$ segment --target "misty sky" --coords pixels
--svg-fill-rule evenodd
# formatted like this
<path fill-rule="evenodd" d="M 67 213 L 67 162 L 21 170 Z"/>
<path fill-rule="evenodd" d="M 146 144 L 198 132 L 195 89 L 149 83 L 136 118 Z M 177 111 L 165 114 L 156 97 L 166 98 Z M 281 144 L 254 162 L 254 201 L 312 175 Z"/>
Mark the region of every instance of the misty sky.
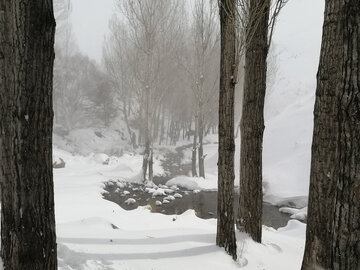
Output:
<path fill-rule="evenodd" d="M 92 58 L 98 61 L 101 61 L 102 53 L 102 46 L 104 37 L 108 32 L 108 22 L 114 12 L 114 0 L 72 0 L 72 25 L 77 44 L 82 52 Z"/>
<path fill-rule="evenodd" d="M 278 55 L 278 64 L 279 70 L 276 84 L 285 91 L 289 89 L 302 93 L 304 88 L 312 90 L 314 86 L 320 48 L 324 4 L 324 0 L 290 0 L 283 10 L 279 18 L 274 38 L 274 43 L 276 51 Z M 114 12 L 114 0 L 72 0 L 73 9 L 72 18 L 73 28 L 76 40 L 80 49 L 83 53 L 100 62 L 102 55 L 102 44 L 105 36 L 108 32 L 108 22 Z"/>

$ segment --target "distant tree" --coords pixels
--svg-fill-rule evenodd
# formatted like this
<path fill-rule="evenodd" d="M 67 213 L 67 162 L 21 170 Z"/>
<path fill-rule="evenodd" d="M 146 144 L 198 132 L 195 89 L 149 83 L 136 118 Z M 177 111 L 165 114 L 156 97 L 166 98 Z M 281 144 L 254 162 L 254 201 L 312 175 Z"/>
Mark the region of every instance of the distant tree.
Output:
<path fill-rule="evenodd" d="M 57 107 L 56 112 L 56 124 L 62 126 L 65 130 L 69 131 L 75 128 L 83 128 L 96 125 L 108 125 L 114 114 L 115 109 L 114 104 L 112 87 L 110 85 L 110 78 L 104 74 L 96 64 L 87 57 L 78 53 L 66 56 L 61 54 L 61 49 L 58 53 L 58 58 L 55 62 L 54 83 L 54 100 Z"/>
<path fill-rule="evenodd" d="M 0 68 L 0 117 L 0 149 L 1 209 L 1 254 L 5 270 L 18 269 L 42 269 L 53 270 L 57 269 L 57 254 L 55 228 L 54 203 L 52 164 L 52 126 L 53 122 L 52 99 L 52 76 L 53 70 L 55 23 L 52 0 L 26 0 L 22 1 L 10 0 L 0 0 Z"/>
<path fill-rule="evenodd" d="M 127 62 L 129 66 L 136 83 L 139 117 L 140 128 L 139 137 L 144 139 L 144 151 L 142 168 L 144 181 L 153 181 L 153 154 L 154 132 L 157 128 L 161 104 L 166 94 L 173 85 L 174 76 L 171 76 L 175 66 L 175 62 L 170 60 L 176 49 L 179 36 L 182 33 L 177 20 L 181 14 L 181 5 L 179 0 L 170 1 L 166 0 L 130 0 L 122 1 L 117 1 L 123 19 L 126 23 L 126 36 L 131 47 Z"/>
<path fill-rule="evenodd" d="M 316 99 L 314 113 L 314 131 L 313 135 L 308 214 L 305 251 L 302 266 L 302 270 L 325 269 L 337 270 L 342 269 L 351 270 L 360 269 L 360 142 L 359 138 L 360 130 L 360 2 L 356 0 L 326 0 L 320 61 L 317 77 Z"/>
<path fill-rule="evenodd" d="M 218 82 L 218 68 L 214 69 L 210 67 L 218 67 L 215 61 L 218 61 L 219 53 L 218 29 L 216 25 L 218 10 L 216 6 L 216 2 L 212 0 L 197 0 L 194 5 L 193 18 L 194 18 L 193 27 L 193 32 L 194 62 L 194 66 L 192 74 L 193 84 L 193 92 L 195 99 L 195 130 L 192 161 L 193 165 L 196 164 L 196 156 L 195 151 L 198 150 L 198 156 L 199 176 L 205 178 L 205 167 L 204 162 L 205 156 L 203 150 L 203 139 L 205 134 L 206 122 L 207 119 L 206 114 L 213 103 L 211 102 L 215 94 L 216 86 Z M 198 146 L 195 137 L 198 136 Z"/>
<path fill-rule="evenodd" d="M 223 247 L 235 259 L 237 258 L 236 247 L 234 209 L 234 154 L 235 150 L 234 135 L 234 94 L 236 81 L 234 81 L 236 69 L 236 0 L 219 0 L 221 33 L 221 51 L 220 74 L 219 107 L 219 140 L 218 179 L 218 200 L 217 213 L 218 217 L 217 224 L 217 235 L 216 242 L 218 246 Z"/>

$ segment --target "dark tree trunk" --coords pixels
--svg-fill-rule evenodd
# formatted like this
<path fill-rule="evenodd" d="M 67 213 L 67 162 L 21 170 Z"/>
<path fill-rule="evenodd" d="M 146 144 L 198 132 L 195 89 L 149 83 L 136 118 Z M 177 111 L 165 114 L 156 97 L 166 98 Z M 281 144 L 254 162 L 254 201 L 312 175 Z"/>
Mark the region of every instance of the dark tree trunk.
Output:
<path fill-rule="evenodd" d="M 257 242 L 261 242 L 262 230 L 262 152 L 264 125 L 264 106 L 266 86 L 266 74 L 267 66 L 266 61 L 268 49 L 268 30 L 269 10 L 270 0 L 250 0 L 250 20 L 249 31 L 255 33 L 246 46 L 245 57 L 245 66 L 244 89 L 241 129 L 241 143 L 240 174 L 240 192 L 237 225 L 238 229 L 247 233 Z"/>
<path fill-rule="evenodd" d="M 1 212 L 1 254 L 5 270 L 34 269 L 40 269 L 53 270 L 57 269 L 57 254 L 55 228 L 52 162 L 52 126 L 53 122 L 52 99 L 52 85 L 53 73 L 55 24 L 52 0 L 38 0 L 10 1 L 0 0 L 0 32 L 0 64 L 1 68 L 0 91 L 0 146 Z"/>
<path fill-rule="evenodd" d="M 193 141 L 192 154 L 192 175 L 193 177 L 197 177 L 198 176 L 197 173 L 196 163 L 197 149 L 197 142 L 198 124 L 198 119 L 197 114 L 196 112 L 195 119 L 195 128 Z"/>
<path fill-rule="evenodd" d="M 234 83 L 235 58 L 236 48 L 235 50 L 236 31 L 235 26 L 236 0 L 221 0 L 219 3 L 221 27 L 221 51 L 220 74 L 219 109 L 219 140 L 218 179 L 218 198 L 217 213 L 218 217 L 217 224 L 217 235 L 216 242 L 218 246 L 223 247 L 235 259 L 237 258 L 236 249 L 235 225 L 233 205 L 234 197 L 234 154 L 235 150 L 234 135 L 234 99 L 235 81 Z"/>
<path fill-rule="evenodd" d="M 325 6 L 325 13 L 320 61 L 317 77 L 316 102 L 314 112 L 314 126 L 310 182 L 308 220 L 305 251 L 302 267 L 303 270 L 318 269 L 347 270 L 360 269 L 360 142 L 359 138 L 360 134 L 360 2 L 356 0 L 327 0 Z"/>

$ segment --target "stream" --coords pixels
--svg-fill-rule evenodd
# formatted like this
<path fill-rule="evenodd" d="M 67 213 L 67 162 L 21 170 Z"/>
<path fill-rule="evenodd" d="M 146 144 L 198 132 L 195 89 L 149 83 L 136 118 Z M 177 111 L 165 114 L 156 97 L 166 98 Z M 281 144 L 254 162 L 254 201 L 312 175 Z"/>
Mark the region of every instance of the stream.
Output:
<path fill-rule="evenodd" d="M 105 184 L 103 198 L 116 203 L 124 209 L 129 210 L 135 209 L 139 206 L 149 206 L 152 212 L 161 213 L 168 215 L 179 215 L 188 210 L 193 209 L 198 217 L 205 219 L 213 218 L 217 218 L 217 191 L 191 191 L 183 188 L 179 189 L 175 187 L 168 187 L 164 185 L 169 179 L 179 175 L 187 175 L 191 170 L 191 164 L 182 164 L 183 155 L 183 151 L 191 146 L 187 145 L 176 148 L 176 152 L 166 151 L 165 158 L 161 163 L 166 172 L 164 176 L 154 176 L 154 183 L 160 188 L 167 191 L 166 195 L 153 196 L 148 190 L 152 187 L 147 187 L 142 184 L 137 184 L 118 181 L 110 181 Z M 284 227 L 290 219 L 290 215 L 279 212 L 278 207 L 264 202 L 263 209 L 262 221 L 264 225 L 275 228 Z M 237 211 L 239 197 L 238 190 L 235 190 L 234 203 L 234 210 Z M 163 198 L 167 199 L 168 203 L 163 203 Z"/>

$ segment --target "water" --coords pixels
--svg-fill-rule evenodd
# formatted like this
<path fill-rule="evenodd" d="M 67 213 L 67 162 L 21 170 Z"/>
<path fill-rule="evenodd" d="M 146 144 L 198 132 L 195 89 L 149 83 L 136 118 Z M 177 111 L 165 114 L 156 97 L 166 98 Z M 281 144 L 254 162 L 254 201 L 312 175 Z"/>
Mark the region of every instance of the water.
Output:
<path fill-rule="evenodd" d="M 205 219 L 213 218 L 217 218 L 217 191 L 205 191 L 195 192 L 183 189 L 173 192 L 182 195 L 182 198 L 177 198 L 167 204 L 157 205 L 156 201 L 163 201 L 164 196 L 153 197 L 152 194 L 147 193 L 144 186 L 139 184 L 120 183 L 121 188 L 116 181 L 111 181 L 105 184 L 105 190 L 103 198 L 116 203 L 126 210 L 131 210 L 135 209 L 139 206 L 144 206 L 149 205 L 152 212 L 161 213 L 169 215 L 179 215 L 188 210 L 193 209 L 198 217 Z M 165 159 L 162 163 L 167 175 L 154 178 L 154 183 L 160 186 L 164 184 L 170 179 L 178 175 L 187 175 L 191 169 L 191 164 L 181 164 L 183 156 L 183 150 L 191 146 L 177 147 L 176 152 L 166 152 Z M 264 202 L 262 220 L 263 224 L 274 228 L 285 227 L 290 218 L 289 215 L 279 212 L 277 207 Z M 237 211 L 239 195 L 235 191 L 234 202 L 234 210 Z M 136 202 L 132 204 L 125 203 L 128 198 L 133 198 Z"/>
<path fill-rule="evenodd" d="M 149 205 L 151 209 L 151 212 L 162 213 L 168 215 L 179 215 L 188 210 L 191 209 L 195 210 L 195 214 L 202 219 L 217 218 L 217 191 L 207 191 L 195 192 L 187 190 L 178 190 L 174 192 L 182 195 L 182 198 L 177 198 L 169 203 L 168 204 L 156 205 L 156 201 L 163 201 L 164 196 L 159 196 L 153 197 L 152 194 L 147 193 L 143 185 L 135 184 L 128 184 L 120 189 L 116 182 L 110 182 L 106 184 L 104 198 L 108 200 L 116 203 L 124 209 L 129 210 L 135 209 L 139 206 L 144 206 Z M 277 228 L 285 226 L 290 218 L 287 214 L 280 213 L 277 207 L 264 202 L 263 207 L 263 224 L 272 227 Z M 238 204 L 238 194 L 235 194 L 234 209 L 236 211 Z M 130 198 L 135 199 L 136 203 L 132 204 L 125 204 L 126 200 Z"/>

